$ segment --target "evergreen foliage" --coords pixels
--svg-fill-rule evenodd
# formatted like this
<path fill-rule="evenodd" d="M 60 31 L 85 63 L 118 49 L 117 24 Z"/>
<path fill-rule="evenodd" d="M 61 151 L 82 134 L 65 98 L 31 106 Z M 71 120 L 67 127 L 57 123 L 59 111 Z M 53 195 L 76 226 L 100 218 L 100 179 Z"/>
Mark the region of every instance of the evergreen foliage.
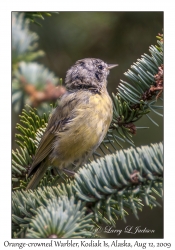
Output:
<path fill-rule="evenodd" d="M 138 211 L 142 211 L 144 204 L 152 208 L 159 205 L 156 200 L 156 196 L 163 197 L 163 147 L 162 143 L 135 148 L 132 136 L 136 134 L 137 130 L 135 123 L 145 115 L 156 125 L 155 121 L 148 115 L 149 111 L 161 116 L 162 105 L 156 103 L 163 91 L 163 34 L 158 36 L 158 46 L 150 46 L 150 55 L 145 54 L 138 59 L 125 74 L 129 82 L 121 80 L 116 94 L 113 94 L 113 104 L 114 110 L 113 119 L 107 134 L 98 151 L 94 153 L 94 160 L 83 166 L 77 171 L 73 179 L 69 178 L 64 174 L 56 175 L 51 165 L 37 187 L 34 191 L 24 191 L 30 179 L 26 177 L 41 138 L 44 132 L 54 105 L 46 104 L 42 107 L 34 108 L 27 105 L 23 107 L 27 100 L 31 100 L 31 96 L 27 96 L 25 86 L 29 87 L 34 86 L 37 91 L 42 90 L 49 80 L 54 86 L 59 82 L 55 75 L 41 65 L 30 61 L 43 53 L 35 52 L 36 47 L 37 35 L 28 30 L 28 18 L 34 21 L 35 16 L 42 18 L 44 13 L 31 14 L 12 13 L 12 45 L 13 49 L 12 56 L 13 67 L 12 98 L 13 107 L 19 112 L 23 108 L 19 123 L 15 126 L 18 131 L 16 137 L 17 149 L 12 151 L 12 182 L 13 186 L 12 199 L 12 238 L 92 238 L 98 236 L 96 232 L 100 223 L 115 225 L 118 219 L 126 220 L 126 216 L 131 211 L 138 219 Z M 125 141 L 133 146 L 126 150 L 117 150 Z"/>
<path fill-rule="evenodd" d="M 13 68 L 17 67 L 17 63 L 24 60 L 29 61 L 33 60 L 39 56 L 43 56 L 45 52 L 41 51 L 34 51 L 37 49 L 38 45 L 37 43 L 38 39 L 38 35 L 35 33 L 30 31 L 29 28 L 29 21 L 24 19 L 24 14 L 22 13 L 16 12 L 12 12 L 12 64 Z"/>
<path fill-rule="evenodd" d="M 43 26 L 37 21 L 36 20 L 40 19 L 44 20 L 45 18 L 43 17 L 49 17 L 54 13 L 59 13 L 57 12 L 50 12 L 52 13 L 48 12 L 25 12 L 24 14 L 24 18 L 31 20 L 29 21 L 36 24 L 38 24 L 36 25 Z"/>
<path fill-rule="evenodd" d="M 35 12 L 26 13 L 12 12 L 12 105 L 13 109 L 16 113 L 20 113 L 22 109 L 26 103 L 32 106 L 40 108 L 40 112 L 44 112 L 47 108 L 46 103 L 42 103 L 45 101 L 52 102 L 56 100 L 60 95 L 64 93 L 63 87 L 57 86 L 61 81 L 55 75 L 42 65 L 35 62 L 30 62 L 39 57 L 44 56 L 44 52 L 40 50 L 36 51 L 38 47 L 38 36 L 36 33 L 29 31 L 29 26 L 30 20 L 35 20 L 31 18 L 38 17 L 43 18 L 43 15 L 47 15 L 50 14 L 45 12 L 43 13 Z"/>
<path fill-rule="evenodd" d="M 149 50 L 151 55 L 144 54 L 135 64 L 131 66 L 131 70 L 129 69 L 125 74 L 129 80 L 128 82 L 121 80 L 119 85 L 117 89 L 118 91 L 116 95 L 113 94 L 114 111 L 113 120 L 109 129 L 106 140 L 110 143 L 110 138 L 112 138 L 116 141 L 118 145 L 122 146 L 119 141 L 126 141 L 134 147 L 134 143 L 132 139 L 132 135 L 136 134 L 137 129 L 134 123 L 144 116 L 145 114 L 155 125 L 159 125 L 147 114 L 151 111 L 155 113 L 160 116 L 163 114 L 156 110 L 164 107 L 160 105 L 155 105 L 156 102 L 163 90 L 163 35 L 159 34 L 157 44 L 158 42 L 158 46 L 150 46 Z"/>
<path fill-rule="evenodd" d="M 48 238 L 52 235 L 68 237 L 91 237 L 94 232 L 95 223 L 103 223 L 115 225 L 117 218 L 125 219 L 125 217 L 128 213 L 129 208 L 138 219 L 138 210 L 142 210 L 143 206 L 142 202 L 151 207 L 155 207 L 160 204 L 156 200 L 157 195 L 162 197 L 163 187 L 163 145 L 160 143 L 149 146 L 144 146 L 140 148 L 132 148 L 124 151 L 120 150 L 116 154 L 108 155 L 81 168 L 75 175 L 74 180 L 67 180 L 67 183 L 63 183 L 58 186 L 45 187 L 43 186 L 33 191 L 15 191 L 12 195 L 12 205 L 13 237 L 24 237 L 24 236 L 36 238 Z M 67 227 L 65 223 L 67 216 L 64 214 L 69 214 L 69 218 L 72 218 L 70 227 Z M 72 201 L 77 209 L 72 209 Z M 80 223 L 77 230 L 77 219 Z M 88 217 L 85 216 L 85 210 Z M 87 230 L 91 227 L 91 231 Z M 79 208 L 79 214 L 77 211 Z"/>
<path fill-rule="evenodd" d="M 30 106 L 26 105 L 26 109 L 23 109 L 22 114 L 23 115 L 20 115 L 21 124 L 16 124 L 16 128 L 20 133 L 16 135 L 16 142 L 19 146 L 19 148 L 15 150 L 17 151 L 12 150 L 12 183 L 17 182 L 24 179 L 25 181 L 26 177 L 27 171 L 32 161 L 36 149 L 47 124 L 49 116 L 53 108 L 53 106 L 48 106 L 47 113 L 42 113 L 44 114 L 40 116 L 37 109 L 35 108 L 31 108 Z M 22 187 L 23 186 L 23 182 L 21 182 Z"/>
<path fill-rule="evenodd" d="M 33 94 L 36 88 L 36 91 L 42 91 L 44 86 L 51 84 L 55 86 L 58 84 L 58 78 L 55 77 L 54 73 L 51 72 L 46 68 L 44 66 L 34 62 L 27 63 L 22 61 L 18 64 L 18 68 L 14 71 L 14 75 L 12 83 L 13 84 L 12 97 L 12 104 L 15 111 L 17 112 L 23 108 L 24 104 L 24 103 L 28 103 L 29 105 L 37 104 L 35 105 L 36 107 L 38 103 L 34 96 L 33 97 L 28 94 L 33 92 Z M 42 103 L 40 106 L 40 113 L 44 112 L 48 107 L 47 103 Z"/>

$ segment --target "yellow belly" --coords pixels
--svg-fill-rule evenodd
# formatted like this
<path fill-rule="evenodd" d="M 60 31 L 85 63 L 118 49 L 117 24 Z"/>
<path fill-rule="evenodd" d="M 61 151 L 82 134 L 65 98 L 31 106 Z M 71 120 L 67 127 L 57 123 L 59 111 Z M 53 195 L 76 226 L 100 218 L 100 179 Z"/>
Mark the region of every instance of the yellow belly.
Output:
<path fill-rule="evenodd" d="M 97 148 L 104 138 L 106 134 L 112 119 L 112 115 L 113 111 L 111 99 L 106 91 L 101 94 L 94 94 L 88 93 L 88 96 L 84 97 L 83 94 L 87 94 L 87 92 L 83 93 L 78 97 L 83 99 L 76 106 L 73 110 L 73 118 L 70 123 L 66 124 L 65 128 L 63 132 L 58 133 L 58 141 L 55 147 L 54 153 L 55 155 L 54 165 L 60 165 L 61 162 L 65 162 L 70 163 L 82 157 L 85 153 L 90 154 Z"/>

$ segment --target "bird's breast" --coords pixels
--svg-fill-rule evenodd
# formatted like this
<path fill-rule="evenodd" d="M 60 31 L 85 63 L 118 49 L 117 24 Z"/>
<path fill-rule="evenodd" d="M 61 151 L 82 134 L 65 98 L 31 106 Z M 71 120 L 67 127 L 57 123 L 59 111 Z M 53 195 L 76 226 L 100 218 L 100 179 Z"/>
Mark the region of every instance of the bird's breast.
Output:
<path fill-rule="evenodd" d="M 91 152 L 97 148 L 104 138 L 106 134 L 112 119 L 113 110 L 112 103 L 111 99 L 106 90 L 106 92 L 99 94 L 92 94 L 82 93 L 77 97 L 76 95 L 75 99 L 78 98 L 80 99 L 76 106 L 71 112 L 72 112 L 73 119 L 65 126 L 65 130 L 58 134 L 59 138 L 58 142 L 55 148 L 57 153 L 61 159 L 59 160 L 71 159 L 71 161 L 75 160 L 82 156 L 85 152 Z"/>
<path fill-rule="evenodd" d="M 106 134 L 112 119 L 113 110 L 111 98 L 109 96 L 107 92 L 104 93 L 95 95 L 90 97 L 89 102 L 90 108 L 92 111 L 90 117 L 91 117 L 89 121 L 90 124 L 96 132 L 96 135 L 100 137 L 100 136 L 104 137 L 105 133 Z"/>

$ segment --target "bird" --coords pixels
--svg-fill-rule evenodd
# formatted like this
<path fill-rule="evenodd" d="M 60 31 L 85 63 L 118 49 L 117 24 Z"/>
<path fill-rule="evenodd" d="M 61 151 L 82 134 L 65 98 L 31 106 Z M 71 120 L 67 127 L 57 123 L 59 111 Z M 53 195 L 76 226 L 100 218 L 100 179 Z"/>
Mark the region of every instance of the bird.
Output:
<path fill-rule="evenodd" d="M 107 132 L 113 117 L 113 104 L 107 90 L 107 77 L 111 69 L 119 65 L 117 64 L 106 64 L 103 60 L 94 58 L 87 58 L 76 61 L 75 64 L 66 72 L 65 83 L 66 91 L 61 97 L 58 105 L 53 112 L 49 120 L 45 131 L 41 139 L 30 168 L 28 172 L 27 178 L 33 175 L 26 189 L 33 189 L 37 187 L 44 174 L 49 166 L 55 167 L 59 170 L 68 171 L 68 167 L 72 164 L 76 164 L 76 166 L 83 166 L 94 151 L 96 150 L 103 140 Z"/>

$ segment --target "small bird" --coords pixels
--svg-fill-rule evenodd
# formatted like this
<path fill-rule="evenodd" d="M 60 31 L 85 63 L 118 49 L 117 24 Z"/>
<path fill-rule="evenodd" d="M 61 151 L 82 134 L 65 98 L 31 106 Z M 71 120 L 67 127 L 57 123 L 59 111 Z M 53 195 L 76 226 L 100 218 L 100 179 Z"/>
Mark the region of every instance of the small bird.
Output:
<path fill-rule="evenodd" d="M 117 64 L 107 64 L 100 59 L 90 58 L 86 58 L 77 61 L 67 72 L 65 80 L 65 83 L 67 91 L 61 98 L 59 104 L 52 114 L 48 122 L 48 124 L 39 144 L 32 164 L 27 177 L 33 176 L 26 189 L 34 189 L 38 184 L 40 180 L 49 166 L 57 167 L 58 169 L 66 171 L 71 164 L 75 164 L 78 166 L 82 166 L 87 160 L 92 153 L 96 150 L 103 140 L 111 123 L 113 114 L 113 106 L 112 101 L 107 91 L 107 77 L 109 73 L 109 70 L 119 65 Z"/>

